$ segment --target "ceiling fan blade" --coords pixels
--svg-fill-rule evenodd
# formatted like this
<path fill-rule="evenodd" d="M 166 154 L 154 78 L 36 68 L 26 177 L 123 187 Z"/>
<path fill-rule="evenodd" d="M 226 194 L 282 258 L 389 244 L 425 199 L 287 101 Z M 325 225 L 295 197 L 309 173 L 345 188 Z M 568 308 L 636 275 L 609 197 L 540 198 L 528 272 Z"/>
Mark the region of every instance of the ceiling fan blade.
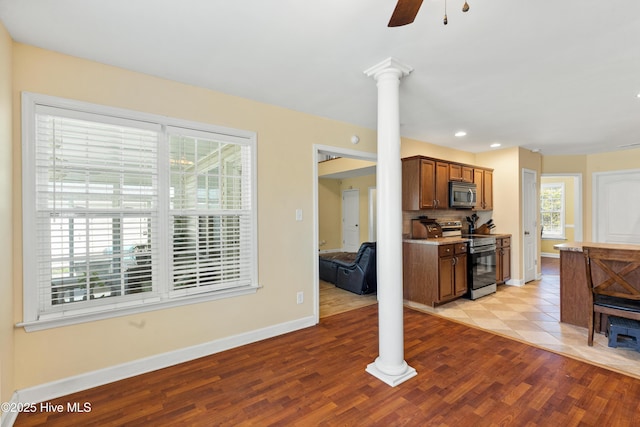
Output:
<path fill-rule="evenodd" d="M 398 0 L 398 1 L 387 27 L 394 27 L 406 25 L 414 22 L 416 16 L 423 1 L 424 0 Z"/>

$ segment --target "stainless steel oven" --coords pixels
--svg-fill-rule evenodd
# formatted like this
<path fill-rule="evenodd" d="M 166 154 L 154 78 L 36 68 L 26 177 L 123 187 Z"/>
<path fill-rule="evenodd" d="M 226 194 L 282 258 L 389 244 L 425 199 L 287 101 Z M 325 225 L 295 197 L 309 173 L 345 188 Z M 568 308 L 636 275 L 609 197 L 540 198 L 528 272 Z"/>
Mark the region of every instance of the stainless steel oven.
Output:
<path fill-rule="evenodd" d="M 475 235 L 470 237 L 471 239 L 468 246 L 468 255 L 467 259 L 468 267 L 468 296 L 473 300 L 492 293 L 496 292 L 497 287 L 496 282 L 496 241 L 494 237 L 482 236 Z"/>

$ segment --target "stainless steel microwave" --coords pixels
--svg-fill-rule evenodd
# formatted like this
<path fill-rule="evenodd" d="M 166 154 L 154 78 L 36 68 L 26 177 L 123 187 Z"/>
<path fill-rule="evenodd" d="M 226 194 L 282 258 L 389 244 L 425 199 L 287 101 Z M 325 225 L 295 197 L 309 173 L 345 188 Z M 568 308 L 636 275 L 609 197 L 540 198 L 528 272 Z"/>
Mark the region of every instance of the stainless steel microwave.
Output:
<path fill-rule="evenodd" d="M 477 196 L 476 187 L 476 183 L 470 183 L 454 181 L 450 181 L 449 186 L 449 203 L 451 208 L 472 208 L 476 206 Z"/>

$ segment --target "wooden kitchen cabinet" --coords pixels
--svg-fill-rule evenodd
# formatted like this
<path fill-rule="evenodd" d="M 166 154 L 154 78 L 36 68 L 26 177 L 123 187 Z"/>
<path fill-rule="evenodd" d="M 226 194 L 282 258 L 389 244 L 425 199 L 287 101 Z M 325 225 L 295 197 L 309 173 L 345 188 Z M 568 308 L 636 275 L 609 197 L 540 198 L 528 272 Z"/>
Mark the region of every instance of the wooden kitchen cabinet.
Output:
<path fill-rule="evenodd" d="M 404 299 L 426 305 L 434 306 L 458 298 L 467 292 L 467 242 L 453 244 L 437 245 L 409 242 L 403 242 L 403 261 Z"/>
<path fill-rule="evenodd" d="M 409 158 L 402 159 L 402 210 L 442 209 L 449 209 L 449 199 L 448 190 L 449 174 L 449 163 L 417 156 Z"/>
<path fill-rule="evenodd" d="M 493 210 L 493 170 L 477 168 L 474 171 L 474 177 L 473 182 L 476 184 L 477 198 L 476 210 Z"/>
<path fill-rule="evenodd" d="M 510 268 L 511 262 L 511 251 L 510 244 L 511 236 L 503 237 L 496 238 L 496 278 L 497 284 L 502 284 L 511 278 L 511 272 Z"/>
<path fill-rule="evenodd" d="M 455 244 L 439 246 L 439 284 L 438 303 L 447 301 L 465 294 L 467 290 L 467 243 Z"/>
<path fill-rule="evenodd" d="M 473 181 L 473 167 L 464 165 L 451 163 L 449 166 L 449 179 L 452 181 L 458 181 L 472 183 Z"/>

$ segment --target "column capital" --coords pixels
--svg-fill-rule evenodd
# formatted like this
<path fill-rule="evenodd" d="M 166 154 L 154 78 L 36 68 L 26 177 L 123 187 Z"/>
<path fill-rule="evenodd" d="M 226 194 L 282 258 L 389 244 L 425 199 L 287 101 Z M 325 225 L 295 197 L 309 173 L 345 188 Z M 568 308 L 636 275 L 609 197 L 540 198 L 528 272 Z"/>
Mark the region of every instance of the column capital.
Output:
<path fill-rule="evenodd" d="M 364 71 L 364 72 L 368 77 L 372 77 L 376 80 L 383 74 L 389 72 L 395 73 L 399 79 L 410 74 L 413 70 L 413 68 L 401 62 L 395 58 L 390 57 L 375 65 Z"/>

